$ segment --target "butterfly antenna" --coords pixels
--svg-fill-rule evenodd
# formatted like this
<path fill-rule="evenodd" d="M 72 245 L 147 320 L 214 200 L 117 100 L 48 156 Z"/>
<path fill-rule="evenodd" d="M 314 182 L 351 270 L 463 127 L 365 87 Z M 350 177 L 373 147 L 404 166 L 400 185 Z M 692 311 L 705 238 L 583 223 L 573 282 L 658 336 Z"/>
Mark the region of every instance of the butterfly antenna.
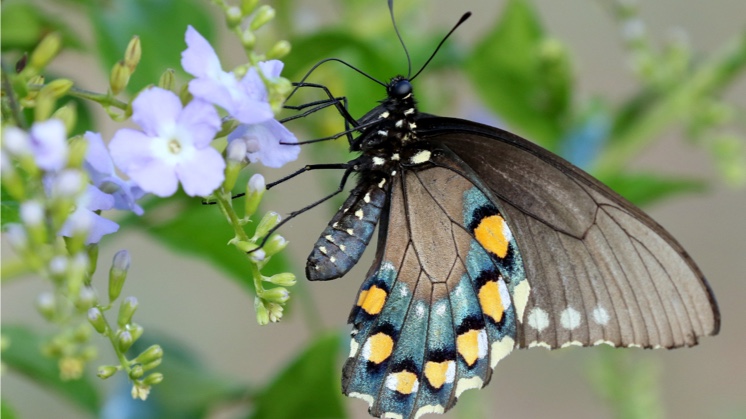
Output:
<path fill-rule="evenodd" d="M 396 34 L 402 46 L 405 53 L 407 60 L 408 66 L 407 79 L 411 75 L 412 69 L 411 59 L 408 50 L 398 29 L 395 19 L 393 7 L 393 0 L 388 0 L 388 5 L 390 12 L 392 23 Z"/>
<path fill-rule="evenodd" d="M 340 63 L 348 67 L 369 79 L 380 85 L 385 87 L 386 84 L 345 61 L 337 58 L 326 58 L 316 63 L 302 78 L 296 85 L 295 89 L 289 94 L 286 100 L 290 99 L 301 86 L 297 85 L 304 83 L 307 78 L 319 67 L 324 63 L 332 61 Z"/>
<path fill-rule="evenodd" d="M 466 12 L 459 20 L 454 26 L 445 36 L 438 45 L 434 51 L 425 63 L 416 74 L 409 79 L 410 81 L 415 79 L 427 66 L 432 60 L 448 38 L 453 34 L 455 30 L 471 16 L 471 12 Z"/>

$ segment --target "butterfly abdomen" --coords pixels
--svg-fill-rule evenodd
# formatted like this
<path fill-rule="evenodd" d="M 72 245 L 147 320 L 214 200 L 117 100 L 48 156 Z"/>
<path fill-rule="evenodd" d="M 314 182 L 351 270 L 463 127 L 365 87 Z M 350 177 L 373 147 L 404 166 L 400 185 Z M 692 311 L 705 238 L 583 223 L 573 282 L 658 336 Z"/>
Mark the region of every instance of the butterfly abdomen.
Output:
<path fill-rule="evenodd" d="M 309 280 L 328 280 L 338 278 L 347 273 L 359 260 L 362 254 L 369 243 L 386 201 L 388 187 L 384 178 L 378 181 L 362 183 L 355 188 L 349 197 L 321 234 L 308 258 L 306 268 L 306 275 Z"/>

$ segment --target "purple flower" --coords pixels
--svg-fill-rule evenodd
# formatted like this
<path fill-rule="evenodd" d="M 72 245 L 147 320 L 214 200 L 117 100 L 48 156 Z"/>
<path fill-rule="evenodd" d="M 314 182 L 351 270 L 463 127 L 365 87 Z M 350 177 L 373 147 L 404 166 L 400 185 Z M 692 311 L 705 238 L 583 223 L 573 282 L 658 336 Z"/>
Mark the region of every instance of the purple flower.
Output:
<path fill-rule="evenodd" d="M 293 161 L 297 158 L 300 151 L 300 146 L 291 144 L 297 143 L 296 137 L 280 123 L 273 119 L 255 124 L 244 124 L 240 125 L 232 132 L 227 137 L 229 143 L 236 141 L 241 141 L 245 142 L 247 152 L 246 157 L 252 163 L 260 162 L 265 166 L 275 168 L 279 168 L 288 162 Z"/>
<path fill-rule="evenodd" d="M 46 121 L 33 123 L 29 135 L 31 151 L 39 168 L 48 171 L 54 171 L 62 169 L 67 164 L 69 150 L 68 146 L 65 126 L 59 119 L 51 119 Z"/>
<path fill-rule="evenodd" d="M 207 196 L 220 186 L 224 179 L 225 162 L 218 151 L 209 146 L 220 127 L 221 121 L 214 107 L 206 102 L 196 99 L 183 107 L 179 99 L 174 93 L 155 87 L 144 91 L 133 101 L 133 120 L 144 130 L 122 129 L 116 132 L 109 146 L 114 163 L 143 190 L 162 197 L 170 196 L 175 193 L 180 181 L 185 192 L 191 196 Z"/>
<path fill-rule="evenodd" d="M 86 244 L 98 243 L 104 235 L 110 234 L 118 231 L 119 227 L 117 223 L 99 215 L 96 211 L 109 210 L 114 208 L 114 198 L 110 195 L 103 192 L 94 186 L 89 184 L 86 190 L 77 203 L 76 209 L 68 218 L 58 233 L 59 236 L 70 237 L 80 232 L 87 232 Z"/>
<path fill-rule="evenodd" d="M 257 123 L 273 118 L 273 113 L 267 99 L 268 94 L 265 86 L 256 69 L 252 67 L 239 82 L 233 73 L 223 71 L 218 57 L 209 42 L 191 26 L 188 26 L 185 37 L 187 49 L 182 52 L 182 67 L 196 78 L 189 82 L 189 91 L 195 97 L 222 107 L 235 119 L 243 123 Z M 282 63 L 278 61 L 271 61 L 266 63 L 260 63 L 260 67 L 266 78 L 278 77 L 282 67 Z"/>
<path fill-rule="evenodd" d="M 92 183 L 104 193 L 112 195 L 114 199 L 113 209 L 133 211 L 137 215 L 143 215 L 143 209 L 135 201 L 144 195 L 144 191 L 132 181 L 126 181 L 120 178 L 116 173 L 112 159 L 99 133 L 86 132 L 84 137 L 88 144 L 84 163 L 84 167 L 87 172 Z"/>

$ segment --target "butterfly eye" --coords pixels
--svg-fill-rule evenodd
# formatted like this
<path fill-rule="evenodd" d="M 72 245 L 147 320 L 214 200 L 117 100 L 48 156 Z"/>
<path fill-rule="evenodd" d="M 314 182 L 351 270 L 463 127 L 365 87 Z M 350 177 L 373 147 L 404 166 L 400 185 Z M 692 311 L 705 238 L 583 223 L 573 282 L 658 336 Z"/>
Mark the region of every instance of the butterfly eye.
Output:
<path fill-rule="evenodd" d="M 412 92 L 412 86 L 409 80 L 404 79 L 397 82 L 392 86 L 391 91 L 391 96 L 398 98 L 403 98 Z"/>

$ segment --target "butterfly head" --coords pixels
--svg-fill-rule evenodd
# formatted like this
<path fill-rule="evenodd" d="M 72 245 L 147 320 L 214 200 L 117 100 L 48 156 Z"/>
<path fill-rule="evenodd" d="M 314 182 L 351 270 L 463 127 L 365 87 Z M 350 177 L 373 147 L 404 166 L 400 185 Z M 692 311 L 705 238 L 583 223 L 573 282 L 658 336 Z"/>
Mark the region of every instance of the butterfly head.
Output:
<path fill-rule="evenodd" d="M 387 86 L 387 94 L 389 98 L 394 99 L 405 100 L 411 98 L 412 94 L 412 86 L 410 81 L 406 78 L 402 76 L 397 76 L 390 81 Z"/>

